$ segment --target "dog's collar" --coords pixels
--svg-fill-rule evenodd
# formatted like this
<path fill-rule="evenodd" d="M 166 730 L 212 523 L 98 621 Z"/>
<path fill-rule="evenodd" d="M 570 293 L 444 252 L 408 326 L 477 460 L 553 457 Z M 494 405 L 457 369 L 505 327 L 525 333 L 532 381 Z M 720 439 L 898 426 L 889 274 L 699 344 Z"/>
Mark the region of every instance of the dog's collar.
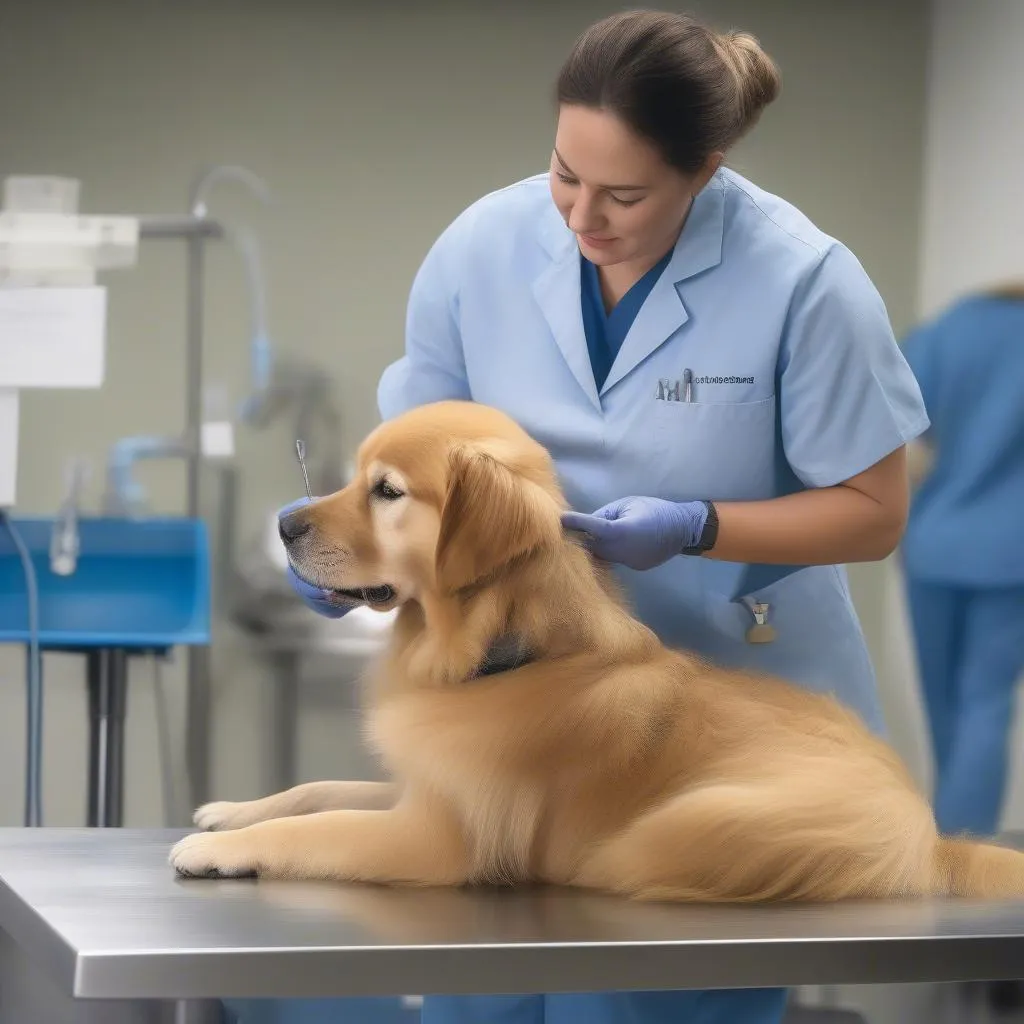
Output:
<path fill-rule="evenodd" d="M 513 635 L 497 637 L 489 647 L 483 659 L 470 678 L 479 678 L 517 669 L 533 661 L 534 655 L 519 637 Z"/>

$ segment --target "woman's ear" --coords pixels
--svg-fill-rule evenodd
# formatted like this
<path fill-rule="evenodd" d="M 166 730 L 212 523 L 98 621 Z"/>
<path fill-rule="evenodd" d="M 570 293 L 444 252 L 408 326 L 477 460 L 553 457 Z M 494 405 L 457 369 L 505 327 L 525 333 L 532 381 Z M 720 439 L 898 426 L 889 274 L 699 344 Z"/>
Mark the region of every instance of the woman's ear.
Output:
<path fill-rule="evenodd" d="M 698 195 L 708 184 L 714 175 L 722 165 L 724 158 L 724 153 L 716 151 L 710 154 L 707 158 L 704 164 L 694 177 L 692 185 L 692 191 L 694 196 Z"/>
<path fill-rule="evenodd" d="M 452 593 L 494 573 L 517 557 L 542 546 L 559 542 L 561 538 L 560 512 L 551 496 L 514 469 L 514 453 L 498 442 L 478 445 L 456 445 L 449 452 L 447 489 L 436 552 L 436 577 L 441 593 Z"/>

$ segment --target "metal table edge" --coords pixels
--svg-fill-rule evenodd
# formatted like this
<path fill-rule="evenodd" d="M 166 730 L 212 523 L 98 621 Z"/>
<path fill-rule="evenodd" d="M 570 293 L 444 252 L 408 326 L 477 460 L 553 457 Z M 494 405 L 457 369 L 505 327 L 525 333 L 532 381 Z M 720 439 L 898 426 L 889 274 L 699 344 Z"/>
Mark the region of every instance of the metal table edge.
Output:
<path fill-rule="evenodd" d="M 16 943 L 28 958 L 39 963 L 66 995 L 74 995 L 80 984 L 81 959 L 68 941 L 34 909 L 0 878 L 0 920 L 4 921 L 3 931 Z"/>
<path fill-rule="evenodd" d="M 192 950 L 182 952 L 81 954 L 78 959 L 73 996 L 85 999 L 327 998 L 451 994 L 512 994 L 689 989 L 788 988 L 809 985 L 903 984 L 995 980 L 1019 977 L 1024 959 L 1024 936 L 961 936 L 926 937 L 790 938 L 764 943 L 756 940 L 660 941 L 495 945 L 411 946 L 383 949 L 336 947 L 217 952 Z M 173 977 L 189 976 L 187 992 L 175 986 Z M 301 960 L 301 984 L 291 969 Z"/>

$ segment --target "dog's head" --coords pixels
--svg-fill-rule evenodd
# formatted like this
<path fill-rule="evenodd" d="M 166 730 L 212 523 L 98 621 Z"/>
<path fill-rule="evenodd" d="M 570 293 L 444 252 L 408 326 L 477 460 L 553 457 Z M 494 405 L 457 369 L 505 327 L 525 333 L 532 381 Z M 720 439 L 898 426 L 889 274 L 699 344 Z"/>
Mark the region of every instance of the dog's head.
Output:
<path fill-rule="evenodd" d="M 334 593 L 339 601 L 362 600 L 381 610 L 429 595 L 447 596 L 491 577 L 528 554 L 562 541 L 560 514 L 565 505 L 549 454 L 508 417 L 489 407 L 469 402 L 444 402 L 417 408 L 378 427 L 360 446 L 355 477 L 344 489 L 281 517 L 280 534 L 293 569 L 306 582 Z"/>

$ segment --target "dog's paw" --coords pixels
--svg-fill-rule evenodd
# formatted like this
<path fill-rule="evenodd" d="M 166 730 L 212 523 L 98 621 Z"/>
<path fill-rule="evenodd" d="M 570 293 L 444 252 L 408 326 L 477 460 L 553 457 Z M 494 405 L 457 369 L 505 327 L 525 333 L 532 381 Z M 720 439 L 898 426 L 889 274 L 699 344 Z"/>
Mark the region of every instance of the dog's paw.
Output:
<path fill-rule="evenodd" d="M 246 810 L 251 806 L 245 802 L 218 801 L 205 804 L 197 809 L 193 816 L 193 822 L 199 828 L 205 831 L 226 831 L 245 827 L 256 822 L 258 818 Z"/>
<path fill-rule="evenodd" d="M 257 876 L 258 872 L 256 859 L 250 845 L 244 841 L 239 842 L 237 834 L 198 833 L 187 836 L 172 847 L 169 857 L 169 862 L 179 876 L 191 878 L 236 878 Z"/>

